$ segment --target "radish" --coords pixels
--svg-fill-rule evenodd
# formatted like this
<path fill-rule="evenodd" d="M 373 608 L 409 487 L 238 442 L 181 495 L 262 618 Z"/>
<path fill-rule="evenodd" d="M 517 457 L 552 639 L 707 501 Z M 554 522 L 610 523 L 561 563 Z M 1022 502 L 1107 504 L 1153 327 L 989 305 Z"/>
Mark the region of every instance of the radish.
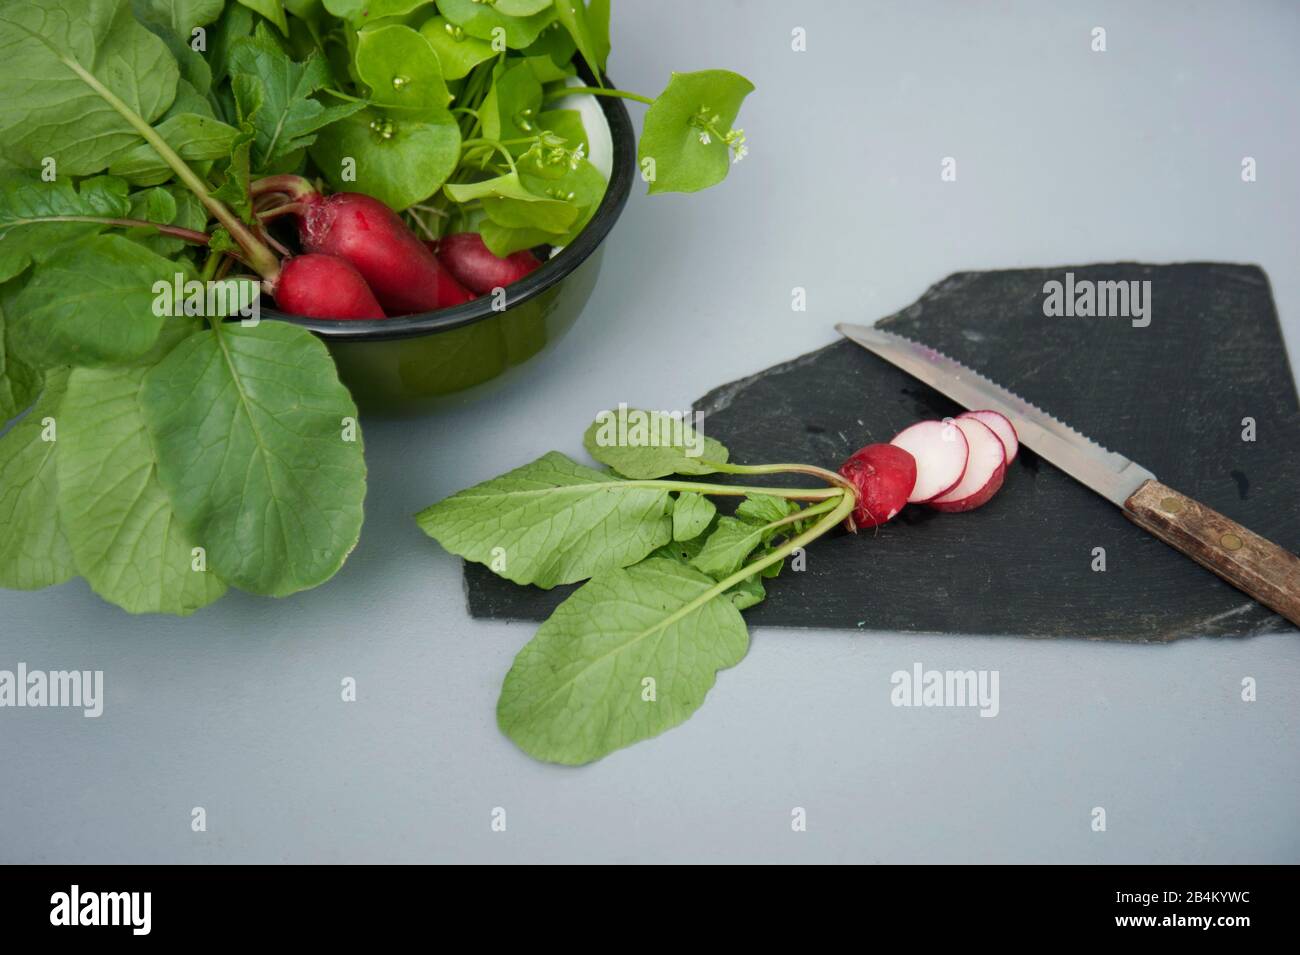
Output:
<path fill-rule="evenodd" d="M 480 294 L 490 293 L 494 288 L 508 286 L 540 267 L 541 262 L 531 251 L 521 250 L 504 257 L 498 257 L 489 250 L 478 233 L 458 233 L 446 236 L 436 242 L 425 243 L 433 250 L 444 267 L 463 285 L 471 291 Z"/>
<path fill-rule="evenodd" d="M 1005 464 L 1009 466 L 1018 454 L 1019 441 L 1017 432 L 1010 420 L 1000 413 L 992 410 L 976 410 L 963 413 L 959 418 L 973 418 L 979 420 L 991 429 L 1003 444 Z"/>
<path fill-rule="evenodd" d="M 286 260 L 281 267 L 274 294 L 277 306 L 290 314 L 320 318 L 353 319 L 383 319 L 385 315 L 367 283 L 359 271 L 343 258 L 322 254 L 304 254 Z"/>
<path fill-rule="evenodd" d="M 256 203 L 279 192 L 292 201 L 257 213 L 264 222 L 292 213 L 297 219 L 300 241 L 307 252 L 335 255 L 355 265 L 388 315 L 402 315 L 435 310 L 461 304 L 474 298 L 442 265 L 436 257 L 389 207 L 373 197 L 357 193 L 336 193 L 324 198 L 305 178 L 293 175 L 268 176 L 253 183 L 249 191 Z"/>
<path fill-rule="evenodd" d="M 964 434 L 969 446 L 968 463 L 961 481 L 952 489 L 928 502 L 930 507 L 945 512 L 961 512 L 975 509 L 989 500 L 1001 486 L 1006 472 L 1004 447 L 997 434 L 979 418 L 961 416 L 953 422 Z"/>
<path fill-rule="evenodd" d="M 907 499 L 911 503 L 923 502 L 946 494 L 961 482 L 966 471 L 969 448 L 966 436 L 955 424 L 947 421 L 927 420 L 912 425 L 897 434 L 889 443 L 906 451 L 914 458 L 917 474 L 915 485 Z"/>
<path fill-rule="evenodd" d="M 917 480 L 916 460 L 905 449 L 889 444 L 871 444 L 860 449 L 850 456 L 839 469 L 839 473 L 848 478 L 858 492 L 857 503 L 852 515 L 853 524 L 861 528 L 878 526 L 893 518 L 906 504 Z"/>

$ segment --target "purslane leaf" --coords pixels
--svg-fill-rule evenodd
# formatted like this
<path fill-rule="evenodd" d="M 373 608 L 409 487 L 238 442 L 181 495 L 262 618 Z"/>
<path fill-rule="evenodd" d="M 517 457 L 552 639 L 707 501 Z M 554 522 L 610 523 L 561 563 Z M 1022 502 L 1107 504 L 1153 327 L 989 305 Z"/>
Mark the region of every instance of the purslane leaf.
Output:
<path fill-rule="evenodd" d="M 667 513 L 668 491 L 659 488 L 634 486 L 607 474 L 577 464 L 558 452 L 551 452 L 533 462 L 494 479 L 462 491 L 420 512 L 416 519 L 423 530 L 451 553 L 486 565 L 507 580 L 547 588 L 588 578 L 599 571 L 633 564 L 670 539 L 672 522 Z"/>
<path fill-rule="evenodd" d="M 608 570 L 592 578 L 559 606 L 517 656 L 502 688 L 496 715 L 502 731 L 534 758 L 569 765 L 583 764 L 680 724 L 701 705 L 719 670 L 738 664 L 748 649 L 748 631 L 732 599 L 719 595 L 694 605 L 716 585 L 714 580 L 675 561 L 653 558 L 628 568 Z"/>
<path fill-rule="evenodd" d="M 206 548 L 208 564 L 223 580 L 255 593 L 280 597 L 322 583 L 337 571 L 359 539 L 365 490 L 365 467 L 354 404 L 323 344 L 302 327 L 266 320 L 253 328 L 227 324 L 189 336 L 146 375 L 140 401 L 157 456 L 159 479 L 186 531 Z"/>
<path fill-rule="evenodd" d="M 368 108 L 333 123 L 321 131 L 309 152 L 320 172 L 335 190 L 363 192 L 380 200 L 397 212 L 436 193 L 455 169 L 459 160 L 461 139 L 459 127 L 450 114 L 436 120 L 403 118 L 400 113 Z M 382 129 L 387 135 L 377 135 L 376 129 Z"/>
<path fill-rule="evenodd" d="M 185 270 L 183 263 L 170 261 L 120 235 L 96 235 L 63 247 L 34 270 L 32 277 L 14 301 L 10 339 L 22 359 L 37 367 L 48 368 L 63 365 L 98 365 L 120 363 L 141 357 L 156 341 L 164 318 L 154 312 L 154 283 L 160 280 L 172 281 L 176 272 Z"/>
<path fill-rule="evenodd" d="M 184 531 L 157 476 L 157 465 L 138 397 L 148 366 L 125 366 L 104 369 L 74 368 L 62 403 L 58 475 L 59 513 L 78 571 L 100 596 L 131 613 L 163 613 L 186 615 L 220 597 L 227 587 L 193 549 L 200 544 Z"/>
<path fill-rule="evenodd" d="M 622 407 L 600 413 L 584 434 L 584 448 L 597 460 L 630 479 L 653 479 L 671 474 L 698 475 L 714 473 L 712 465 L 728 461 L 728 451 L 722 444 L 695 431 L 683 416 Z"/>
<path fill-rule="evenodd" d="M 595 77 L 600 80 L 603 76 L 610 48 L 609 29 L 609 0 L 593 0 L 590 9 L 580 0 L 554 0 L 558 20 L 567 30 Z"/>
<path fill-rule="evenodd" d="M 113 218 L 127 215 L 130 207 L 127 182 L 109 177 L 96 177 L 75 183 L 67 177 L 47 183 L 34 173 L 11 172 L 0 176 L 0 283 L 24 271 L 34 261 L 41 261 L 67 241 L 104 230 L 105 225 L 97 223 L 57 221 L 67 217 L 90 217 Z"/>
<path fill-rule="evenodd" d="M 401 24 L 390 24 L 364 29 L 358 33 L 355 61 L 358 76 L 371 90 L 370 102 L 382 107 L 407 111 L 404 116 L 444 115 L 451 100 L 438 57 L 429 41 L 417 31 Z"/>
<path fill-rule="evenodd" d="M 76 74 L 69 60 L 94 76 L 150 124 L 166 112 L 176 93 L 179 70 L 165 43 L 135 20 L 127 0 L 44 0 L 39 5 L 26 0 L 0 0 L 0 123 L 7 158 L 23 168 L 38 169 L 47 157 L 54 159 L 59 176 L 87 175 L 102 171 L 117 154 L 135 145 L 139 136 L 125 119 Z"/>
<path fill-rule="evenodd" d="M 490 42 L 494 37 L 493 30 L 502 29 L 508 48 L 522 49 L 532 44 L 546 27 L 557 19 L 554 5 L 548 5 L 537 13 L 527 16 L 512 16 L 478 0 L 439 0 L 438 7 L 440 13 L 448 20 L 464 29 L 469 35 Z"/>
<path fill-rule="evenodd" d="M 669 84 L 646 112 L 637 157 L 644 171 L 651 166 L 654 170 L 648 192 L 693 192 L 709 187 L 724 179 L 732 162 L 732 147 L 726 140 L 744 99 L 755 88 L 745 77 L 725 70 L 707 70 L 689 73 L 673 73 Z"/>
<path fill-rule="evenodd" d="M 32 410 L 0 438 L 0 586 L 28 590 L 51 586 L 65 581 L 76 575 L 73 560 L 58 514 L 56 461 L 60 410 L 68 375 L 67 369 L 56 369 L 46 373 L 44 390 Z"/>
<path fill-rule="evenodd" d="M 432 47 L 439 61 L 443 77 L 447 80 L 455 80 L 465 77 L 474 66 L 491 58 L 496 55 L 490 43 L 468 35 L 442 16 L 435 16 L 421 25 L 419 32 Z"/>

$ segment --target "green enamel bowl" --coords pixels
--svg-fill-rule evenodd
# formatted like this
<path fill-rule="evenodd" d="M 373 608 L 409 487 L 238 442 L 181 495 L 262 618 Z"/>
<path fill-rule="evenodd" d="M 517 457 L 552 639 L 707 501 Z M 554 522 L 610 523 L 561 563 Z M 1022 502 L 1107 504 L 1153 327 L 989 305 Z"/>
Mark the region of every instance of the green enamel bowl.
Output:
<path fill-rule="evenodd" d="M 484 296 L 454 308 L 380 320 L 332 320 L 289 315 L 264 307 L 261 316 L 304 326 L 323 339 L 335 359 L 340 377 L 364 412 L 398 415 L 419 414 L 449 403 L 463 403 L 491 392 L 529 362 L 553 348 L 577 320 L 594 287 L 599 271 L 603 243 L 625 206 L 637 168 L 634 130 L 622 100 L 611 97 L 590 97 L 608 127 L 611 151 L 609 183 L 601 204 L 579 236 L 527 276 L 506 289 L 506 308 L 493 309 L 493 296 Z"/>

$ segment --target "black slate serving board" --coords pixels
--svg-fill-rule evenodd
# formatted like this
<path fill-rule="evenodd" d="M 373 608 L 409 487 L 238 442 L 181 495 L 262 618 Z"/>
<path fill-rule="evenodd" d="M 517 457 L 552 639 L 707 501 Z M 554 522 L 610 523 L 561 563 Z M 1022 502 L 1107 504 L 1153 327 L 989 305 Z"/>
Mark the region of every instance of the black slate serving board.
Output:
<path fill-rule="evenodd" d="M 1267 278 L 1258 267 L 1213 263 L 1154 265 L 1124 263 L 955 274 L 929 289 L 918 302 L 878 323 L 968 363 L 1110 448 L 1145 465 L 1164 481 L 1295 552 L 1300 548 L 1300 408 Z M 1024 448 L 995 500 L 971 514 L 944 515 L 913 505 L 879 531 L 826 537 L 809 548 L 805 573 L 786 572 L 768 584 L 768 599 L 744 614 L 751 625 L 1162 641 L 1188 636 L 1241 636 L 1292 628 L 1290 624 L 1128 522 L 1116 508 Z M 851 342 L 842 341 L 708 393 L 698 402 L 708 435 L 724 442 L 738 462 L 804 461 L 832 468 L 863 444 L 885 440 L 914 420 L 958 414 L 957 405 Z M 1045 317 L 1044 283 L 1064 280 L 1068 271 L 1079 281 L 1150 281 L 1151 324 L 1137 328 L 1126 318 Z M 547 591 L 510 584 L 477 565 L 465 565 L 469 610 L 474 617 L 541 620 L 574 588 Z M 1246 417 L 1255 421 L 1255 441 L 1242 440 Z M 1104 548 L 1106 570 L 1094 571 L 1095 548 Z"/>

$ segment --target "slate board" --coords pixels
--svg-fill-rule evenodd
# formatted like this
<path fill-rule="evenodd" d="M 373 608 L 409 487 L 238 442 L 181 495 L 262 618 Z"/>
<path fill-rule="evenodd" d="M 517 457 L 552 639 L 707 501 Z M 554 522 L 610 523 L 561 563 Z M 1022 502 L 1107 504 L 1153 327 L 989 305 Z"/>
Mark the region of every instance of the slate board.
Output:
<path fill-rule="evenodd" d="M 982 371 L 1110 448 L 1145 465 L 1164 481 L 1295 552 L 1300 549 L 1300 408 L 1267 278 L 1258 267 L 1215 263 L 1156 265 L 1126 263 L 955 274 L 929 289 L 918 302 L 878 324 L 931 345 Z M 750 625 L 1164 641 L 1186 636 L 1239 636 L 1293 629 L 1290 624 L 1128 522 L 1118 510 L 1024 448 L 996 499 L 975 512 L 946 516 L 915 505 L 875 533 L 835 533 L 809 548 L 805 573 L 786 572 L 768 584 L 768 600 L 744 613 Z M 912 421 L 960 413 L 957 405 L 851 342 L 842 341 L 706 394 L 698 403 L 708 435 L 724 442 L 739 462 L 804 461 L 832 468 L 863 444 L 886 440 Z M 1123 318 L 1045 317 L 1043 285 L 1069 271 L 1080 281 L 1151 281 L 1151 322 L 1142 329 Z M 538 589 L 506 583 L 478 565 L 466 565 L 467 602 L 472 616 L 540 621 L 574 588 Z M 1255 420 L 1256 441 L 1243 441 L 1243 418 Z M 1105 548 L 1106 571 L 1092 570 L 1096 547 Z"/>

